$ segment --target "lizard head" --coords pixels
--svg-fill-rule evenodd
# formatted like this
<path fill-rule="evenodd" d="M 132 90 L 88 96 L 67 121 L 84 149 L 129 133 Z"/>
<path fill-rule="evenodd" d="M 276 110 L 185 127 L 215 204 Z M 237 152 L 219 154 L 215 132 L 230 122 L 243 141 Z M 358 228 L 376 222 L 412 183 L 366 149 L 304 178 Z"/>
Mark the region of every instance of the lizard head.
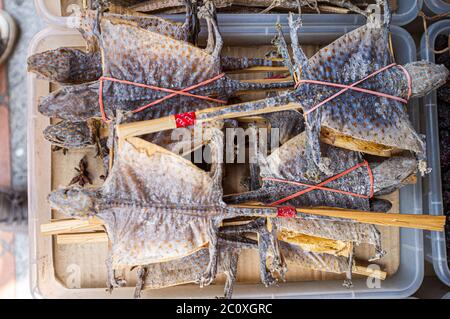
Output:
<path fill-rule="evenodd" d="M 45 139 L 54 145 L 66 148 L 82 148 L 95 145 L 95 140 L 93 134 L 96 132 L 93 132 L 90 125 L 86 122 L 78 122 L 62 121 L 57 124 L 48 126 L 43 132 Z"/>
<path fill-rule="evenodd" d="M 429 93 L 433 90 L 438 88 L 446 83 L 449 75 L 448 69 L 443 65 L 438 65 L 430 62 L 424 61 L 419 61 L 411 63 L 404 65 L 411 78 L 412 82 L 412 97 L 422 97 Z"/>
<path fill-rule="evenodd" d="M 73 217 L 87 217 L 95 215 L 95 205 L 94 198 L 92 190 L 82 188 L 78 186 L 73 187 L 65 188 L 54 191 L 48 196 L 48 200 L 52 209 L 58 210 L 60 212 L 68 216 Z"/>
<path fill-rule="evenodd" d="M 70 62 L 72 57 L 74 53 L 71 51 L 64 48 L 59 48 L 59 49 L 47 51 L 40 53 L 35 54 L 29 57 L 27 62 L 28 64 L 28 71 L 38 74 L 41 77 L 45 79 L 50 79 L 58 81 L 64 82 L 64 77 L 66 80 L 69 76 L 71 71 L 71 66 Z"/>
<path fill-rule="evenodd" d="M 99 82 L 90 82 L 77 85 L 64 86 L 57 90 L 40 99 L 38 106 L 38 111 L 42 114 L 49 117 L 55 117 L 75 122 L 78 121 L 83 121 L 93 117 L 100 117 L 101 115 L 99 105 Z"/>

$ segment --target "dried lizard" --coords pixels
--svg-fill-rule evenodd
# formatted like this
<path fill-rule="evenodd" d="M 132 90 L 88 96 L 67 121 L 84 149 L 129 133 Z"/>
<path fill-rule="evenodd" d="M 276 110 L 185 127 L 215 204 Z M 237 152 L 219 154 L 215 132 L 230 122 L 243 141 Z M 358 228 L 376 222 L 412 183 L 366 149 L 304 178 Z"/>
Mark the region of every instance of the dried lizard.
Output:
<path fill-rule="evenodd" d="M 220 74 L 220 54 L 222 43 L 219 31 L 215 24 L 216 45 L 212 54 L 186 43 L 129 25 L 117 24 L 103 18 L 102 23 L 102 47 L 104 59 L 104 76 L 165 88 L 180 90 L 213 78 Z M 39 111 L 45 115 L 75 121 L 84 120 L 88 118 L 101 116 L 99 101 L 99 81 L 84 84 L 64 87 L 42 99 L 39 104 Z M 106 81 L 103 86 L 103 94 L 106 114 L 111 118 L 117 109 L 128 111 L 133 110 L 168 95 L 168 93 L 115 82 Z M 218 95 L 222 100 L 238 91 L 256 89 L 265 90 L 290 87 L 291 83 L 258 84 L 237 81 L 224 76 L 216 81 L 193 90 L 189 93 L 200 95 Z M 204 108 L 215 104 L 214 102 L 183 96 L 178 96 L 152 107 L 141 114 L 143 118 L 156 118 L 173 113 L 186 112 L 188 110 Z M 133 37 L 128 36 L 133 33 Z"/>
<path fill-rule="evenodd" d="M 350 1 L 334 0 L 312 0 L 314 1 L 304 0 L 299 1 L 293 0 L 283 0 L 279 1 L 269 0 L 253 0 L 249 1 L 245 0 L 214 0 L 214 5 L 218 8 L 225 8 L 235 6 L 239 7 L 260 8 L 267 8 L 264 12 L 269 11 L 274 8 L 288 10 L 296 10 L 299 5 L 304 6 L 309 6 L 313 5 L 317 8 L 319 3 L 325 3 L 344 8 L 360 14 L 367 15 L 367 12 L 364 11 Z M 130 6 L 131 9 L 141 12 L 151 12 L 165 10 L 171 10 L 180 8 L 184 5 L 182 0 L 155 0 L 151 1 L 146 1 Z"/>
<path fill-rule="evenodd" d="M 400 101 L 394 100 L 357 91 L 349 90 L 318 108 L 313 110 L 313 108 L 342 89 L 309 83 L 303 83 L 294 91 L 263 100 L 245 103 L 198 116 L 198 120 L 233 112 L 248 110 L 255 110 L 283 105 L 291 102 L 300 104 L 304 112 L 312 112 L 305 116 L 308 136 L 308 146 L 306 156 L 310 163 L 310 177 L 317 180 L 320 171 L 329 172 L 330 160 L 321 157 L 319 139 L 322 127 L 354 139 L 414 152 L 418 156 L 420 172 L 426 172 L 424 141 L 414 129 L 408 118 L 405 107 Z M 300 24 L 290 16 L 291 33 L 295 62 L 294 72 L 301 70 L 302 79 L 333 82 L 343 84 L 351 84 L 390 64 L 392 60 L 388 46 L 388 37 L 389 9 L 385 23 L 380 26 L 372 22 L 345 35 L 320 51 L 308 61 L 298 44 L 297 33 Z M 361 83 L 359 87 L 406 99 L 409 93 L 408 78 L 404 71 L 408 73 L 411 79 L 411 97 L 420 97 L 443 84 L 449 73 L 445 67 L 422 61 L 410 63 L 404 66 L 394 66 Z"/>
<path fill-rule="evenodd" d="M 49 199 L 52 207 L 70 216 L 81 218 L 95 215 L 104 220 L 108 235 L 112 243 L 110 263 L 114 272 L 126 268 L 179 259 L 189 255 L 208 245 L 210 254 L 210 264 L 200 280 L 202 285 L 209 284 L 216 276 L 218 228 L 223 219 L 242 215 L 257 216 L 274 213 L 274 209 L 263 208 L 249 209 L 239 209 L 228 207 L 222 202 L 221 171 L 220 159 L 222 151 L 222 134 L 219 130 L 210 145 L 214 148 L 215 158 L 211 174 L 204 172 L 188 161 L 168 151 L 137 138 L 133 138 L 126 142 L 115 160 L 112 170 L 103 186 L 99 188 L 83 189 L 75 186 L 70 188 L 58 190 L 50 194 Z"/>
<path fill-rule="evenodd" d="M 403 186 L 404 181 L 415 173 L 417 165 L 415 158 L 410 156 L 398 156 L 380 161 L 367 161 L 370 171 L 366 165 L 362 165 L 364 160 L 359 152 L 350 151 L 325 144 L 320 145 L 321 153 L 331 160 L 330 173 L 320 173 L 319 181 L 325 181 L 351 168 L 360 166 L 347 174 L 324 185 L 325 189 L 315 189 L 293 198 L 282 200 L 307 189 L 317 184 L 307 177 L 308 167 L 308 162 L 306 157 L 307 143 L 306 133 L 302 133 L 281 146 L 266 158 L 260 156 L 260 174 L 263 179 L 263 184 L 260 189 L 246 193 L 224 197 L 227 203 L 240 203 L 256 201 L 268 204 L 276 202 L 291 205 L 297 207 L 305 207 L 324 206 L 363 210 L 369 210 L 375 206 L 377 211 L 386 211 L 390 209 L 390 205 L 384 205 L 378 200 L 370 199 L 371 193 L 376 196 L 387 194 Z M 282 182 L 283 181 L 298 183 L 296 185 Z M 343 191 L 347 193 L 332 192 L 333 190 Z"/>
<path fill-rule="evenodd" d="M 182 41 L 186 41 L 194 43 L 196 42 L 197 34 L 198 33 L 197 26 L 196 7 L 192 5 L 192 1 L 182 0 L 183 4 L 186 8 L 186 17 L 184 23 L 178 23 L 156 16 L 145 15 L 134 12 L 125 14 L 103 13 L 103 19 L 112 19 L 120 21 L 124 23 L 131 23 L 138 27 L 159 33 L 166 36 Z M 94 52 L 99 50 L 97 35 L 95 33 L 98 11 L 86 10 L 82 12 L 82 14 L 77 27 L 85 40 L 87 44 L 88 52 Z M 105 7 L 101 7 L 96 10 L 104 11 Z"/>
<path fill-rule="evenodd" d="M 89 53 L 73 48 L 67 48 L 63 47 L 57 49 L 35 54 L 28 58 L 28 71 L 37 74 L 41 79 L 57 83 L 62 85 L 73 84 L 79 84 L 98 80 L 102 75 L 101 55 L 100 52 Z M 278 62 L 269 59 L 259 58 L 241 57 L 221 56 L 220 62 L 223 71 L 231 71 L 258 66 L 279 66 Z"/>

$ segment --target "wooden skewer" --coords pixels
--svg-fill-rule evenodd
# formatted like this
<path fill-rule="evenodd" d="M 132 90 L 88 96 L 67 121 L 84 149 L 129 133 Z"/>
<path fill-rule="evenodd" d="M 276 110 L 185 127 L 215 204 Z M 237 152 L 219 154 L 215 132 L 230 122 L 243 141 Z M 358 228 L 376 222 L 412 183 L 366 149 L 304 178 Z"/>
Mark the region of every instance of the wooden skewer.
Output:
<path fill-rule="evenodd" d="M 356 274 L 374 278 L 381 280 L 385 280 L 387 276 L 387 273 L 384 271 L 379 270 L 371 269 L 367 267 L 359 265 L 354 265 L 352 271 L 355 275 Z"/>
<path fill-rule="evenodd" d="M 325 207 L 316 207 L 312 208 L 296 208 L 297 213 L 307 214 L 321 216 L 349 219 L 357 222 L 376 225 L 420 229 L 434 231 L 443 231 L 445 226 L 446 218 L 445 216 L 415 215 L 411 214 L 396 214 L 376 212 L 372 212 Z M 246 208 L 250 209 L 263 208 L 269 208 L 269 207 L 254 205 L 229 205 L 239 208 Z M 260 216 L 263 217 L 277 217 L 276 207 L 273 216 Z"/>
<path fill-rule="evenodd" d="M 321 141 L 327 144 L 346 149 L 360 152 L 373 155 L 384 157 L 391 157 L 395 155 L 403 152 L 404 151 L 393 147 L 387 146 L 380 144 L 362 140 L 346 135 L 340 133 L 327 127 L 322 126 L 321 131 Z"/>
<path fill-rule="evenodd" d="M 285 105 L 274 107 L 267 107 L 262 109 L 246 111 L 236 111 L 235 107 L 240 104 L 234 105 L 211 108 L 195 112 L 197 119 L 196 124 L 206 123 L 217 120 L 221 120 L 238 118 L 250 116 L 254 116 L 276 112 L 290 110 L 298 110 L 302 106 L 297 103 L 290 103 Z M 169 130 L 177 128 L 175 116 L 168 116 L 156 119 L 131 123 L 121 124 L 117 126 L 117 135 L 120 142 L 127 138 Z M 225 109 L 230 109 L 228 111 L 216 116 L 207 117 L 202 119 L 201 117 L 210 113 Z"/>
<path fill-rule="evenodd" d="M 59 245 L 80 244 L 95 243 L 108 243 L 109 239 L 105 231 L 98 231 L 100 232 L 80 233 L 64 234 L 60 234 L 56 236 L 56 243 Z"/>
<path fill-rule="evenodd" d="M 251 67 L 243 69 L 239 69 L 230 71 L 226 71 L 227 74 L 233 74 L 252 73 L 258 73 L 277 72 L 287 72 L 289 71 L 286 67 L 282 66 L 254 66 L 256 67 Z"/>
<path fill-rule="evenodd" d="M 54 235 L 63 233 L 78 232 L 86 231 L 103 230 L 104 222 L 98 218 L 94 217 L 87 219 L 83 220 L 75 219 L 64 219 L 52 221 L 51 223 L 43 224 L 40 227 L 41 233 L 44 235 Z"/>
<path fill-rule="evenodd" d="M 295 210 L 299 213 L 321 216 L 332 217 L 347 219 L 362 223 L 385 226 L 400 227 L 410 228 L 434 231 L 443 231 L 446 220 L 445 216 L 414 215 L 410 214 L 396 214 L 343 209 L 326 207 L 319 207 L 315 208 L 298 208 Z M 41 232 L 45 235 L 51 235 L 72 232 L 79 232 L 85 230 L 97 229 L 103 225 L 103 221 L 95 217 L 87 220 L 75 220 L 77 219 L 56 221 L 49 224 L 45 224 L 41 225 Z M 273 209 L 274 213 L 271 215 L 261 215 L 261 217 L 266 217 L 273 218 L 277 217 L 277 208 L 260 205 L 229 205 L 236 208 L 259 209 L 264 208 L 269 209 Z"/>

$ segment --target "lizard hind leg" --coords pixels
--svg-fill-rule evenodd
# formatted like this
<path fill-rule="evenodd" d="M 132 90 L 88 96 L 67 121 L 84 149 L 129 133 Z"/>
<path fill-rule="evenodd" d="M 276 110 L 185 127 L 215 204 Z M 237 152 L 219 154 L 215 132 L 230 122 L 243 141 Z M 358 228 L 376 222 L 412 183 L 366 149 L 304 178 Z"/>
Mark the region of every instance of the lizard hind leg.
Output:
<path fill-rule="evenodd" d="M 234 285 L 236 281 L 236 277 L 239 255 L 239 251 L 234 251 L 236 252 L 230 252 L 225 254 L 223 262 L 224 266 L 224 272 L 226 276 L 226 281 L 224 289 L 224 299 L 231 299 L 233 293 Z"/>
<path fill-rule="evenodd" d="M 144 290 L 146 277 L 148 276 L 148 270 L 146 266 L 139 266 L 137 270 L 137 281 L 135 290 L 134 294 L 134 298 L 137 299 L 141 298 L 141 294 L 143 290 Z"/>
<path fill-rule="evenodd" d="M 117 270 L 113 269 L 112 262 L 112 258 L 110 257 L 106 259 L 107 275 L 107 284 L 106 282 L 107 287 L 106 291 L 111 294 L 115 288 L 120 288 L 125 286 L 126 285 L 126 281 L 121 277 L 116 276 L 116 271 Z"/>
<path fill-rule="evenodd" d="M 208 49 L 213 51 L 209 53 L 211 53 L 216 60 L 220 62 L 220 56 L 222 49 L 224 43 L 221 35 L 219 29 L 217 19 L 216 9 L 213 1 L 209 0 L 205 0 L 203 6 L 199 10 L 198 17 L 206 20 L 207 21 L 209 37 L 208 38 Z M 210 48 L 210 41 L 212 38 L 212 33 L 215 39 L 213 48 Z"/>
<path fill-rule="evenodd" d="M 354 263 L 354 247 L 351 248 L 348 260 L 348 268 L 346 272 L 346 278 L 344 281 L 343 286 L 348 289 L 353 288 L 352 278 L 352 274 Z"/>
<path fill-rule="evenodd" d="M 206 270 L 200 277 L 199 282 L 200 287 L 202 288 L 211 284 L 215 278 L 217 274 L 218 263 L 219 257 L 219 251 L 218 247 L 219 243 L 218 228 L 216 221 L 211 220 L 208 226 L 209 248 L 209 252 L 210 260 Z"/>

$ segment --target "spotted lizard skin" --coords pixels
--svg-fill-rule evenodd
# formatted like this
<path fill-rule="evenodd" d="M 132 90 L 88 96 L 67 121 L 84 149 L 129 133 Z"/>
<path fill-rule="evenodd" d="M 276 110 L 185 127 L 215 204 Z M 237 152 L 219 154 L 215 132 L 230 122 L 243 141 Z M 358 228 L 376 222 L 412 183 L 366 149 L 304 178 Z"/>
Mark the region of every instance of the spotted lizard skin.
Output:
<path fill-rule="evenodd" d="M 422 172 L 426 172 L 425 155 L 425 141 L 414 129 L 408 117 L 405 105 L 397 101 L 353 91 L 348 91 L 306 116 L 306 129 L 308 136 L 308 146 L 306 155 L 309 161 L 309 175 L 317 181 L 321 170 L 328 174 L 333 163 L 328 159 L 321 156 L 319 140 L 321 126 L 326 127 L 353 138 L 414 152 L 420 161 L 419 166 Z M 370 23 L 345 35 L 321 50 L 308 61 L 298 45 L 292 44 L 300 57 L 296 69 L 302 68 L 302 79 L 328 81 L 344 84 L 350 84 L 393 62 L 388 49 L 387 30 L 385 26 L 379 27 Z M 235 112 L 281 106 L 290 102 L 299 103 L 303 111 L 307 111 L 323 100 L 337 92 L 339 89 L 313 84 L 303 84 L 295 91 L 282 94 L 268 99 L 240 104 L 229 109 L 225 108 L 211 113 L 201 115 L 199 119 Z M 410 63 L 404 66 L 412 78 L 412 96 L 422 96 L 443 84 L 448 75 L 448 71 L 444 67 L 421 61 Z M 408 81 L 404 72 L 397 65 L 362 83 L 361 87 L 396 96 L 406 98 L 408 93 Z M 296 28 L 291 33 L 291 39 L 296 35 Z"/>
<path fill-rule="evenodd" d="M 192 34 L 191 13 L 189 10 L 186 15 L 186 21 L 183 23 L 177 23 L 160 17 L 134 14 L 133 15 L 125 14 L 104 13 L 101 19 L 109 19 L 121 21 L 125 23 L 130 23 L 138 27 L 164 35 L 182 41 L 191 41 L 193 36 Z M 79 30 L 87 44 L 88 52 L 94 52 L 99 50 L 97 35 L 95 33 L 95 27 L 97 16 L 97 12 L 92 10 L 87 10 L 82 13 L 80 21 Z"/>
<path fill-rule="evenodd" d="M 102 20 L 103 75 L 114 78 L 172 89 L 182 89 L 207 80 L 221 73 L 220 56 L 221 45 L 216 46 L 212 54 L 187 43 L 178 41 L 168 37 L 132 26 L 123 24 L 116 24 L 108 20 Z M 66 86 L 41 99 L 38 108 L 41 113 L 47 116 L 76 121 L 80 121 L 92 117 L 99 117 L 100 113 L 98 100 L 99 82 L 91 82 L 86 84 Z M 155 100 L 164 97 L 168 93 L 107 81 L 104 85 L 103 95 L 107 115 L 113 117 L 116 110 L 134 110 Z M 235 81 L 225 76 L 215 82 L 191 91 L 192 94 L 209 95 L 216 93 L 225 98 L 240 90 L 288 88 L 292 83 L 257 84 Z M 178 96 L 151 108 L 142 114 L 142 118 L 156 118 L 171 114 L 182 113 L 182 110 L 188 108 L 192 111 L 217 105 L 213 102 L 182 96 Z M 129 34 L 135 35 L 130 38 Z"/>
<path fill-rule="evenodd" d="M 28 71 L 35 73 L 42 79 L 63 85 L 72 84 L 79 84 L 98 80 L 102 75 L 102 69 L 101 54 L 98 52 L 90 53 L 86 53 L 80 50 L 72 48 L 66 48 L 62 47 L 57 49 L 35 54 L 28 58 Z M 231 71 L 258 66 L 279 66 L 278 62 L 267 59 L 258 58 L 221 56 L 221 65 L 223 71 Z"/>
<path fill-rule="evenodd" d="M 262 178 L 272 178 L 303 183 L 310 185 L 317 185 L 307 176 L 308 168 L 308 162 L 306 157 L 307 141 L 306 133 L 301 133 L 283 145 L 266 158 L 260 157 L 260 174 Z M 417 163 L 414 157 L 409 156 L 398 156 L 379 162 L 368 162 L 374 177 L 373 190 L 375 195 L 385 194 L 403 186 L 402 182 L 416 172 Z M 297 207 L 305 207 L 324 206 L 363 210 L 370 210 L 370 203 L 369 198 L 363 198 L 322 190 L 314 190 L 283 203 Z M 226 202 L 239 203 L 251 201 L 258 201 L 269 204 L 308 188 L 307 187 L 287 184 L 265 180 L 261 188 L 255 191 L 225 198 Z M 320 173 L 319 182 L 324 181 L 350 168 L 362 163 L 364 159 L 359 152 L 350 151 L 321 143 L 321 153 L 331 159 L 333 164 L 330 168 L 330 174 Z M 366 166 L 363 166 L 323 186 L 328 188 L 341 190 L 366 196 L 370 196 L 370 175 Z"/>

